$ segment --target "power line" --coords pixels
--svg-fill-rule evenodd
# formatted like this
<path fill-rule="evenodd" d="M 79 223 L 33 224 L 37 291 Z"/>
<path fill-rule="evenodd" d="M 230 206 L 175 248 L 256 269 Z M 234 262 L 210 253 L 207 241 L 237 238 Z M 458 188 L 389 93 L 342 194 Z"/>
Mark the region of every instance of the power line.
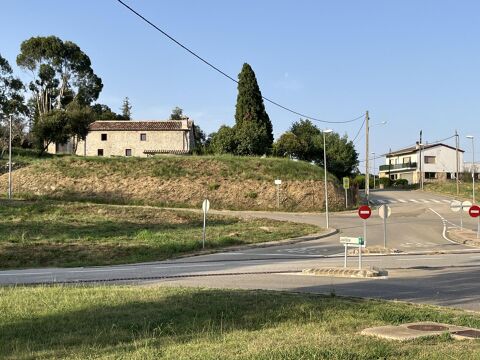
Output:
<path fill-rule="evenodd" d="M 360 133 L 364 126 L 365 125 L 366 119 L 365 118 L 363 122 L 362 123 L 362 124 L 353 140 L 352 141 L 355 145 L 355 142 L 360 134 Z"/>
<path fill-rule="evenodd" d="M 238 80 L 229 75 L 216 66 L 211 63 L 187 47 L 156 25 L 134 9 L 121 0 L 115 0 L 146 23 L 162 34 L 189 53 L 199 60 L 219 73 L 223 76 L 232 81 L 238 84 Z M 299 116 L 312 120 L 323 123 L 340 124 L 350 123 L 355 121 L 363 117 L 363 114 L 353 119 L 344 121 L 331 121 L 319 119 L 302 113 L 294 110 L 264 96 L 262 96 L 263 100 L 264 100 L 282 109 Z"/>

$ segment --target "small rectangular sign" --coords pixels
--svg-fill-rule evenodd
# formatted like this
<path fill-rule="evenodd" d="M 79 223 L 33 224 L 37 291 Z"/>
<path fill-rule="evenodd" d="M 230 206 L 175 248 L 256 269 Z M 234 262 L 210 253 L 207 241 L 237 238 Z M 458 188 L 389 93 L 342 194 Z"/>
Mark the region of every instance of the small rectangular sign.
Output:
<path fill-rule="evenodd" d="M 362 237 L 340 237 L 340 243 L 346 244 L 357 245 L 363 245 L 364 241 Z"/>
<path fill-rule="evenodd" d="M 347 177 L 344 177 L 343 180 L 343 187 L 346 191 L 347 190 L 350 188 L 349 180 L 351 180 Z"/>

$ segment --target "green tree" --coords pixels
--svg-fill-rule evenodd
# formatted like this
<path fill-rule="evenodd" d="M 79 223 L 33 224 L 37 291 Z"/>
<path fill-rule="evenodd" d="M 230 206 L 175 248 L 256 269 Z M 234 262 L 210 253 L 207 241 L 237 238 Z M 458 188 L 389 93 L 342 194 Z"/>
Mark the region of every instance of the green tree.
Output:
<path fill-rule="evenodd" d="M 28 108 L 25 103 L 24 92 L 24 86 L 20 79 L 13 75 L 13 71 L 8 61 L 0 55 L 0 118 L 7 118 L 12 115 L 12 127 L 13 143 L 18 145 L 24 140 L 25 136 L 24 127 L 25 129 L 25 115 L 28 115 Z M 7 120 L 0 123 L 0 156 L 2 158 L 9 145 L 9 124 Z"/>
<path fill-rule="evenodd" d="M 236 123 L 234 132 L 238 132 L 237 138 L 238 146 L 238 154 L 247 155 L 261 155 L 267 153 L 272 146 L 273 142 L 273 133 L 272 124 L 266 111 L 261 93 L 253 70 L 249 64 L 245 63 L 239 75 L 238 88 L 238 92 L 235 117 Z M 253 139 L 248 137 L 253 135 Z"/>
<path fill-rule="evenodd" d="M 102 81 L 93 71 L 89 57 L 74 43 L 70 41 L 64 41 L 54 36 L 46 37 L 33 37 L 22 42 L 20 53 L 17 57 L 17 63 L 19 67 L 30 72 L 33 78 L 29 85 L 35 99 L 39 116 L 46 114 L 53 109 L 63 109 L 71 102 L 75 100 L 80 105 L 89 105 L 98 98 L 103 86 Z"/>
<path fill-rule="evenodd" d="M 278 140 L 273 144 L 274 155 L 282 157 L 293 157 L 298 158 L 301 152 L 305 146 L 302 142 L 296 135 L 291 132 L 287 132 L 282 134 Z"/>
<path fill-rule="evenodd" d="M 111 108 L 106 105 L 102 104 L 95 104 L 91 106 L 91 107 L 94 117 L 95 120 L 130 120 L 128 119 L 127 119 L 122 115 L 116 113 L 111 110 Z"/>
<path fill-rule="evenodd" d="M 353 142 L 348 140 L 347 135 L 341 136 L 337 133 L 334 132 L 326 135 L 327 159 L 327 170 L 336 176 L 340 179 L 343 177 L 352 175 L 358 164 L 358 154 L 355 149 Z M 323 141 L 322 143 L 322 153 L 323 151 Z"/>
<path fill-rule="evenodd" d="M 217 132 L 210 135 L 209 150 L 216 154 L 220 154 L 233 153 L 236 151 L 236 138 L 234 129 L 225 125 L 222 125 Z"/>
<path fill-rule="evenodd" d="M 338 133 L 333 132 L 326 135 L 327 159 L 327 170 L 339 178 L 352 175 L 358 164 L 358 154 L 355 149 L 353 144 L 346 135 L 341 137 Z M 291 125 L 290 132 L 296 136 L 299 143 L 299 146 L 296 155 L 299 159 L 315 163 L 323 167 L 323 155 L 324 151 L 323 144 L 323 136 L 322 131 L 309 120 L 301 119 Z"/>
<path fill-rule="evenodd" d="M 89 106 L 84 106 L 75 102 L 73 102 L 68 105 L 66 110 L 67 118 L 67 122 L 65 131 L 71 140 L 72 141 L 73 151 L 74 155 L 76 153 L 78 144 L 80 140 L 85 140 L 88 133 L 90 124 L 94 121 L 94 114 L 92 110 Z"/>
<path fill-rule="evenodd" d="M 323 141 L 322 135 L 320 129 L 313 124 L 310 120 L 306 119 L 301 119 L 298 121 L 293 123 L 289 131 L 296 136 L 301 145 L 297 153 L 298 158 L 309 162 L 313 161 L 317 162 L 321 159 L 323 159 Z M 323 164 L 323 160 L 319 161 Z"/>
<path fill-rule="evenodd" d="M 123 102 L 121 110 L 122 110 L 122 117 L 126 120 L 131 120 L 131 111 L 132 107 L 131 105 L 128 97 L 125 97 L 124 101 Z"/>
<path fill-rule="evenodd" d="M 171 114 L 170 116 L 170 120 L 182 120 L 184 117 L 183 113 L 183 109 L 182 109 L 177 106 L 173 109 Z"/>

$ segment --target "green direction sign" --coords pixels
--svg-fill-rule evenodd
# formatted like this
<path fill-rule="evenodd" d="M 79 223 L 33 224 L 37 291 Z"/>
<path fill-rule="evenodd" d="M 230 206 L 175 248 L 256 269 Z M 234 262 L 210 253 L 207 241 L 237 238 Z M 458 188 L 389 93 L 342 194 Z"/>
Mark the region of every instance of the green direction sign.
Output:
<path fill-rule="evenodd" d="M 347 190 L 350 188 L 349 180 L 351 180 L 347 177 L 344 177 L 343 180 L 343 187 L 346 191 Z"/>
<path fill-rule="evenodd" d="M 363 237 L 340 237 L 340 243 L 352 245 L 364 245 L 364 241 Z"/>

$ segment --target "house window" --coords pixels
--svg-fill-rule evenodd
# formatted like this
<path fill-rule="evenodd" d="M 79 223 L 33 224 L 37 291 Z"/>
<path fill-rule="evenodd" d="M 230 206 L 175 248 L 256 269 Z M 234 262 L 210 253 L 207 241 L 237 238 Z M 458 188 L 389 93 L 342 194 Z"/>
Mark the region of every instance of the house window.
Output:
<path fill-rule="evenodd" d="M 101 134 L 101 141 L 107 141 L 107 134 Z"/>
<path fill-rule="evenodd" d="M 425 172 L 425 179 L 436 179 L 437 177 L 437 173 L 435 172 Z"/>
<path fill-rule="evenodd" d="M 141 133 L 140 136 L 140 141 L 146 141 L 146 137 L 147 138 L 145 133 Z"/>
<path fill-rule="evenodd" d="M 104 156 L 104 150 L 102 149 L 98 149 L 97 152 L 97 156 Z"/>
<path fill-rule="evenodd" d="M 435 164 L 436 162 L 436 157 L 434 156 L 425 156 L 424 159 L 424 163 L 427 164 Z"/>
<path fill-rule="evenodd" d="M 411 157 L 404 157 L 403 160 L 403 164 L 411 163 Z"/>
<path fill-rule="evenodd" d="M 126 149 L 125 152 L 125 156 L 132 156 L 132 150 L 130 149 Z"/>

